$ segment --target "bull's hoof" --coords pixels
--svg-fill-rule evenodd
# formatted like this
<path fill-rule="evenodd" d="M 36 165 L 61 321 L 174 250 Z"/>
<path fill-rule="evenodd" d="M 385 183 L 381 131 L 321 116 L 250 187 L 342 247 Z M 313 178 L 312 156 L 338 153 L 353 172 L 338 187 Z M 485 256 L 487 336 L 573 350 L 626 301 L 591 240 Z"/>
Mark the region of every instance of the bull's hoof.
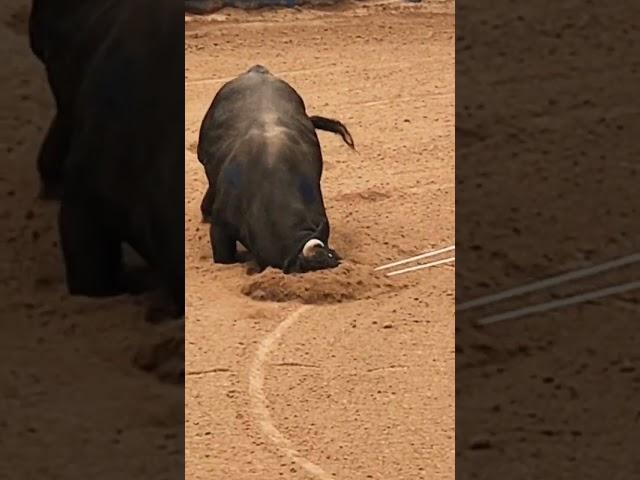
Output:
<path fill-rule="evenodd" d="M 246 263 L 254 261 L 254 257 L 251 253 L 247 251 L 242 250 L 237 252 L 236 257 L 236 261 L 239 263 Z"/>
<path fill-rule="evenodd" d="M 122 289 L 118 288 L 86 288 L 70 287 L 66 289 L 72 297 L 102 298 L 118 297 L 121 295 L 125 295 L 129 293 Z"/>
<path fill-rule="evenodd" d="M 247 264 L 246 271 L 247 275 L 253 276 L 262 273 L 265 269 L 261 267 L 256 263 L 252 261 L 251 261 Z"/>
<path fill-rule="evenodd" d="M 153 290 L 159 287 L 160 283 L 154 271 L 144 265 L 139 267 L 129 267 L 122 275 L 121 281 L 123 290 L 130 295 L 139 295 Z"/>
<path fill-rule="evenodd" d="M 230 257 L 214 256 L 214 260 L 213 258 L 215 264 L 228 265 L 239 263 L 237 258 L 236 256 Z"/>
<path fill-rule="evenodd" d="M 122 286 L 116 285 L 68 285 L 68 291 L 69 295 L 73 296 L 93 298 L 105 298 L 119 296 L 128 293 Z"/>
<path fill-rule="evenodd" d="M 122 273 L 119 280 L 113 283 L 106 283 L 98 282 L 91 284 L 80 284 L 80 282 L 69 283 L 68 288 L 69 294 L 73 296 L 82 296 L 92 298 L 98 298 L 113 297 L 123 295 L 140 295 L 153 290 L 159 286 L 159 281 L 150 269 L 142 267 L 132 268 Z"/>

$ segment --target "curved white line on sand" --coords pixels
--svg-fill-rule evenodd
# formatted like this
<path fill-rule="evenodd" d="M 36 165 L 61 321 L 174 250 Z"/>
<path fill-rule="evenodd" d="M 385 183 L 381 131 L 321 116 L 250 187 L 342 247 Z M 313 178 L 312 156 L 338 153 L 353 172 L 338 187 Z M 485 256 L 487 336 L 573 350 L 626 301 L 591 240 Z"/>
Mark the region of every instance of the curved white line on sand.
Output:
<path fill-rule="evenodd" d="M 322 480 L 335 480 L 332 476 L 327 473 L 320 467 L 303 457 L 293 447 L 291 442 L 278 430 L 274 424 L 267 406 L 267 401 L 264 391 L 264 366 L 270 353 L 278 341 L 289 327 L 295 323 L 304 312 L 311 307 L 307 305 L 296 310 L 283 321 L 268 335 L 261 341 L 249 373 L 249 389 L 250 399 L 257 422 L 264 434 L 284 453 L 315 478 Z"/>

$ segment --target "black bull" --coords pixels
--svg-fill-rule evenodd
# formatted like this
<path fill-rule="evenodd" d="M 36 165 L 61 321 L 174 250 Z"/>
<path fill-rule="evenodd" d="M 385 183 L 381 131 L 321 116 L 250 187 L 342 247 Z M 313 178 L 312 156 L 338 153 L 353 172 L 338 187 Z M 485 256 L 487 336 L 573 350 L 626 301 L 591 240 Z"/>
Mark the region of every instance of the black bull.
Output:
<path fill-rule="evenodd" d="M 184 229 L 183 96 L 184 61 L 182 4 L 174 0 L 82 0 L 54 2 L 35 0 L 30 19 L 31 48 L 45 65 L 57 112 L 42 147 L 38 161 L 44 195 L 61 197 L 59 224 L 69 293 L 77 295 L 111 296 L 136 290 L 123 270 L 122 243 L 129 243 L 160 276 L 173 301 L 173 314 L 180 315 L 184 310 Z"/>
<path fill-rule="evenodd" d="M 205 168 L 209 186 L 202 203 L 203 220 L 211 222 L 210 230 L 214 261 L 218 263 L 233 263 L 238 261 L 236 242 L 243 244 L 252 255 L 260 269 L 271 267 L 282 269 L 285 273 L 302 272 L 336 267 L 341 259 L 329 246 L 330 226 L 326 213 L 320 184 L 324 162 L 315 128 L 339 133 L 345 142 L 354 149 L 352 138 L 345 126 L 337 120 L 307 115 L 304 101 L 293 88 L 258 64 L 223 86 L 214 98 L 201 126 L 198 148 L 198 158 Z"/>
<path fill-rule="evenodd" d="M 62 0 L 55 2 L 48 0 L 33 0 L 29 22 L 29 38 L 32 51 L 41 60 L 45 67 L 50 88 L 55 102 L 56 112 L 41 147 L 38 158 L 38 168 L 41 180 L 40 196 L 45 199 L 61 199 L 63 164 L 70 147 L 76 98 L 86 70 L 96 56 L 96 52 L 113 26 L 115 19 L 111 11 L 115 6 L 114 2 L 105 2 L 102 9 L 96 7 L 101 3 L 96 0 Z M 103 9 L 110 13 L 106 17 L 101 15 Z"/>

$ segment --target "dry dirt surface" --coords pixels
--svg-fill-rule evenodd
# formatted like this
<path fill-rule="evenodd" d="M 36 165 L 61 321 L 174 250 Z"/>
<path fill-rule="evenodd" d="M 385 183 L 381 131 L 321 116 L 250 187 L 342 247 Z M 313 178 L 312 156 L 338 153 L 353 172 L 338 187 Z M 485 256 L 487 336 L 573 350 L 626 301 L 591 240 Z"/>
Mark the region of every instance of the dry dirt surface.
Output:
<path fill-rule="evenodd" d="M 182 474 L 183 390 L 178 386 L 163 383 L 136 368 L 131 360 L 137 355 L 145 366 L 153 368 L 167 351 L 179 346 L 180 325 L 151 326 L 145 323 L 144 317 L 148 299 L 119 298 L 108 300 L 72 299 L 67 296 L 56 222 L 58 205 L 37 200 L 38 184 L 35 162 L 39 146 L 53 113 L 53 102 L 48 89 L 44 69 L 29 51 L 26 26 L 30 1 L 5 2 L 0 9 L 0 54 L 4 63 L 0 76 L 0 204 L 0 401 L 0 434 L 1 479 L 122 479 L 171 478 Z M 165 339 L 175 337 L 179 345 L 162 343 Z"/>
<path fill-rule="evenodd" d="M 637 105 L 640 70 L 637 55 L 639 3 L 635 2 L 516 2 L 500 0 L 487 5 L 471 2 L 458 5 L 456 77 L 457 85 L 456 147 L 457 219 L 463 223 L 457 232 L 456 290 L 458 303 L 639 252 L 638 217 L 640 198 L 638 194 L 640 110 Z M 456 474 L 459 479 L 565 479 L 640 478 L 638 395 L 640 391 L 640 330 L 638 326 L 640 294 L 636 291 L 477 328 L 471 323 L 483 316 L 518 309 L 638 280 L 638 263 L 594 276 L 457 314 L 456 349 Z"/>
<path fill-rule="evenodd" d="M 244 11 L 225 9 L 211 16 L 186 18 L 186 212 L 187 268 L 186 479 L 313 479 L 452 479 L 454 475 L 454 270 L 450 265 L 388 279 L 372 270 L 376 265 L 454 243 L 454 3 L 435 1 L 422 4 L 357 2 L 336 8 Z M 349 127 L 359 153 L 352 152 L 336 135 L 319 133 L 326 162 L 322 185 L 332 227 L 332 244 L 347 261 L 336 270 L 286 277 L 273 269 L 251 276 L 244 265 L 213 265 L 207 225 L 201 224 L 199 206 L 207 181 L 195 154 L 200 123 L 216 91 L 227 81 L 258 62 L 291 83 L 305 99 L 309 112 L 339 119 Z"/>

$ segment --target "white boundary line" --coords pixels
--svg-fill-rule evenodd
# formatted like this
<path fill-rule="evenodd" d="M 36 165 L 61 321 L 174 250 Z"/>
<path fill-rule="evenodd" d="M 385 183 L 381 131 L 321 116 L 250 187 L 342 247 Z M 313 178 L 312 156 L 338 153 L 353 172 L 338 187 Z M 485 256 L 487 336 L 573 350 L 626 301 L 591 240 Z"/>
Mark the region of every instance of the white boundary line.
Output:
<path fill-rule="evenodd" d="M 496 302 L 542 289 L 546 287 L 553 286 L 573 280 L 590 276 L 616 268 L 639 262 L 640 260 L 640 253 L 636 253 L 600 264 L 541 280 L 522 286 L 510 289 L 499 293 L 486 296 L 462 303 L 456 306 L 456 312 L 462 311 Z"/>
<path fill-rule="evenodd" d="M 519 309 L 490 316 L 481 319 L 476 322 L 479 325 L 487 325 L 503 321 L 522 317 L 534 313 L 538 313 L 547 311 L 565 306 L 577 304 L 618 294 L 634 290 L 640 289 L 640 281 L 636 281 L 585 293 Z"/>
<path fill-rule="evenodd" d="M 267 404 L 267 400 L 264 391 L 264 366 L 272 350 L 287 329 L 297 321 L 303 313 L 310 309 L 309 304 L 299 308 L 289 315 L 268 335 L 262 340 L 259 346 L 249 373 L 249 392 L 251 404 L 259 426 L 262 431 L 280 450 L 304 469 L 313 477 L 322 480 L 336 480 L 320 467 L 302 456 L 298 451 L 293 448 L 291 441 L 284 436 L 273 423 Z"/>
<path fill-rule="evenodd" d="M 455 257 L 450 257 L 445 259 L 415 266 L 399 270 L 394 271 L 386 274 L 386 276 L 392 276 L 410 272 L 426 268 L 428 268 L 447 263 L 453 262 L 455 259 Z"/>
<path fill-rule="evenodd" d="M 394 262 L 380 266 L 374 269 L 376 271 L 382 270 L 414 261 L 433 256 L 437 255 L 441 253 L 447 252 L 455 249 L 455 245 L 447 247 L 441 249 L 425 253 L 412 257 Z"/>

